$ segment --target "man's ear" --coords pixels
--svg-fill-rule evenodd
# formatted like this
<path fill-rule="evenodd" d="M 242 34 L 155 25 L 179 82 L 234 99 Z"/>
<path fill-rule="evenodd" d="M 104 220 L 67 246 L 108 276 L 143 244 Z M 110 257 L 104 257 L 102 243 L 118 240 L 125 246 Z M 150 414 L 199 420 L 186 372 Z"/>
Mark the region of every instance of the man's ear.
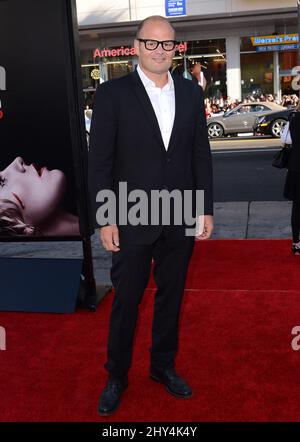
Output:
<path fill-rule="evenodd" d="M 134 46 L 136 54 L 137 55 L 139 55 L 139 43 L 137 39 L 134 39 Z"/>

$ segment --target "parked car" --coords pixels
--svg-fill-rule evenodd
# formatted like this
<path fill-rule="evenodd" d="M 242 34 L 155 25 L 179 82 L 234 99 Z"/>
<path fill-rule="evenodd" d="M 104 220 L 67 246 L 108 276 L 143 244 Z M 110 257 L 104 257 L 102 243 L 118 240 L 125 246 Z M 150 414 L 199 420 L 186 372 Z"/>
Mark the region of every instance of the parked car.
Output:
<path fill-rule="evenodd" d="M 269 113 L 265 115 L 259 115 L 256 119 L 253 127 L 255 135 L 256 134 L 270 135 L 273 137 L 279 138 L 282 130 L 288 120 L 289 114 L 293 111 L 293 107 L 282 111 L 277 111 Z"/>
<path fill-rule="evenodd" d="M 268 102 L 255 102 L 247 104 L 241 104 L 221 115 L 214 116 L 207 118 L 208 134 L 210 138 L 217 138 L 226 135 L 234 135 L 241 133 L 253 132 L 253 126 L 257 116 L 274 111 L 281 111 L 287 109 L 282 106 L 272 102 L 266 101 Z"/>

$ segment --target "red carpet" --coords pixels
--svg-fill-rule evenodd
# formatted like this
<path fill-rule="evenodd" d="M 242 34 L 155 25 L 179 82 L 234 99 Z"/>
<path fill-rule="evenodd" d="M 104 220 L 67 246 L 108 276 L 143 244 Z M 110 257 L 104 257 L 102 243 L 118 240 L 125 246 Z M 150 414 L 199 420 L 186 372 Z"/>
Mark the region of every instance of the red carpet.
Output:
<path fill-rule="evenodd" d="M 129 377 L 129 385 L 119 409 L 113 417 L 103 418 L 97 415 L 98 396 L 106 379 L 104 367 L 109 311 L 113 295 L 107 295 L 95 313 L 80 311 L 72 315 L 0 313 L 0 325 L 7 329 L 7 350 L 0 351 L 1 401 L 0 421 L 212 421 L 300 421 L 300 399 L 300 353 L 291 349 L 291 329 L 300 324 L 299 257 L 293 257 L 290 252 L 290 240 L 213 240 L 202 243 L 197 242 L 191 265 L 181 319 L 181 345 L 177 361 L 178 371 L 193 385 L 194 397 L 188 400 L 173 399 L 162 387 L 148 378 L 148 349 L 150 345 L 150 330 L 154 289 L 149 288 L 146 292 L 141 307 L 136 339 L 133 365 Z"/>

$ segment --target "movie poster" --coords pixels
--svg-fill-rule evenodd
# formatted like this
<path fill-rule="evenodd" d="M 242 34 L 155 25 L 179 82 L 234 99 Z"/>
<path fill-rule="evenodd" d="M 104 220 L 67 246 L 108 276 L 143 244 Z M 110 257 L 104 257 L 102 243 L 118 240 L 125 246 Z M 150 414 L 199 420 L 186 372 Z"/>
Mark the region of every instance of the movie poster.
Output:
<path fill-rule="evenodd" d="M 6 238 L 34 239 L 80 237 L 79 227 L 78 196 L 80 188 L 74 166 L 74 147 L 72 143 L 72 118 L 70 90 L 69 83 L 72 77 L 69 49 L 63 17 L 63 0 L 0 0 L 0 186 L 0 241 Z"/>

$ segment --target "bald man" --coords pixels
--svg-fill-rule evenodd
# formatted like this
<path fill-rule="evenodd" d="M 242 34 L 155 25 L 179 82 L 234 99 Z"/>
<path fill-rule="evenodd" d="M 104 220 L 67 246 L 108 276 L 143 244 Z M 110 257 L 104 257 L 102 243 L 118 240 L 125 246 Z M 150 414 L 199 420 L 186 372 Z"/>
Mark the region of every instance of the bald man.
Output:
<path fill-rule="evenodd" d="M 176 48 L 175 30 L 165 17 L 153 16 L 142 21 L 137 31 L 134 45 L 139 62 L 135 71 L 124 77 L 104 83 L 98 87 L 95 99 L 91 131 L 89 158 L 89 182 L 93 204 L 99 191 L 110 190 L 119 198 L 119 183 L 126 183 L 128 192 L 142 190 L 150 199 L 152 190 L 167 191 L 204 190 L 204 227 L 197 239 L 208 239 L 213 231 L 212 170 L 210 149 L 207 134 L 202 88 L 190 81 L 178 76 L 171 77 L 169 71 Z M 115 291 L 110 320 L 106 367 L 109 374 L 108 380 L 101 394 L 99 402 L 99 413 L 103 416 L 111 415 L 119 405 L 122 394 L 128 384 L 127 374 L 131 364 L 133 341 L 140 301 L 149 279 L 152 260 L 154 264 L 154 278 L 157 286 L 152 327 L 152 344 L 150 350 L 150 378 L 164 385 L 169 393 L 178 398 L 188 398 L 192 396 L 192 388 L 175 370 L 175 358 L 178 347 L 178 321 L 188 267 L 194 244 L 195 236 L 186 235 L 186 223 L 176 224 L 173 211 L 170 223 L 164 223 L 160 216 L 159 223 L 122 223 L 116 218 L 116 222 L 97 222 L 100 232 L 100 239 L 105 249 L 112 252 L 112 262 L 111 277 Z M 95 204 L 95 213 L 102 207 Z M 128 212 L 133 204 L 128 203 Z"/>

